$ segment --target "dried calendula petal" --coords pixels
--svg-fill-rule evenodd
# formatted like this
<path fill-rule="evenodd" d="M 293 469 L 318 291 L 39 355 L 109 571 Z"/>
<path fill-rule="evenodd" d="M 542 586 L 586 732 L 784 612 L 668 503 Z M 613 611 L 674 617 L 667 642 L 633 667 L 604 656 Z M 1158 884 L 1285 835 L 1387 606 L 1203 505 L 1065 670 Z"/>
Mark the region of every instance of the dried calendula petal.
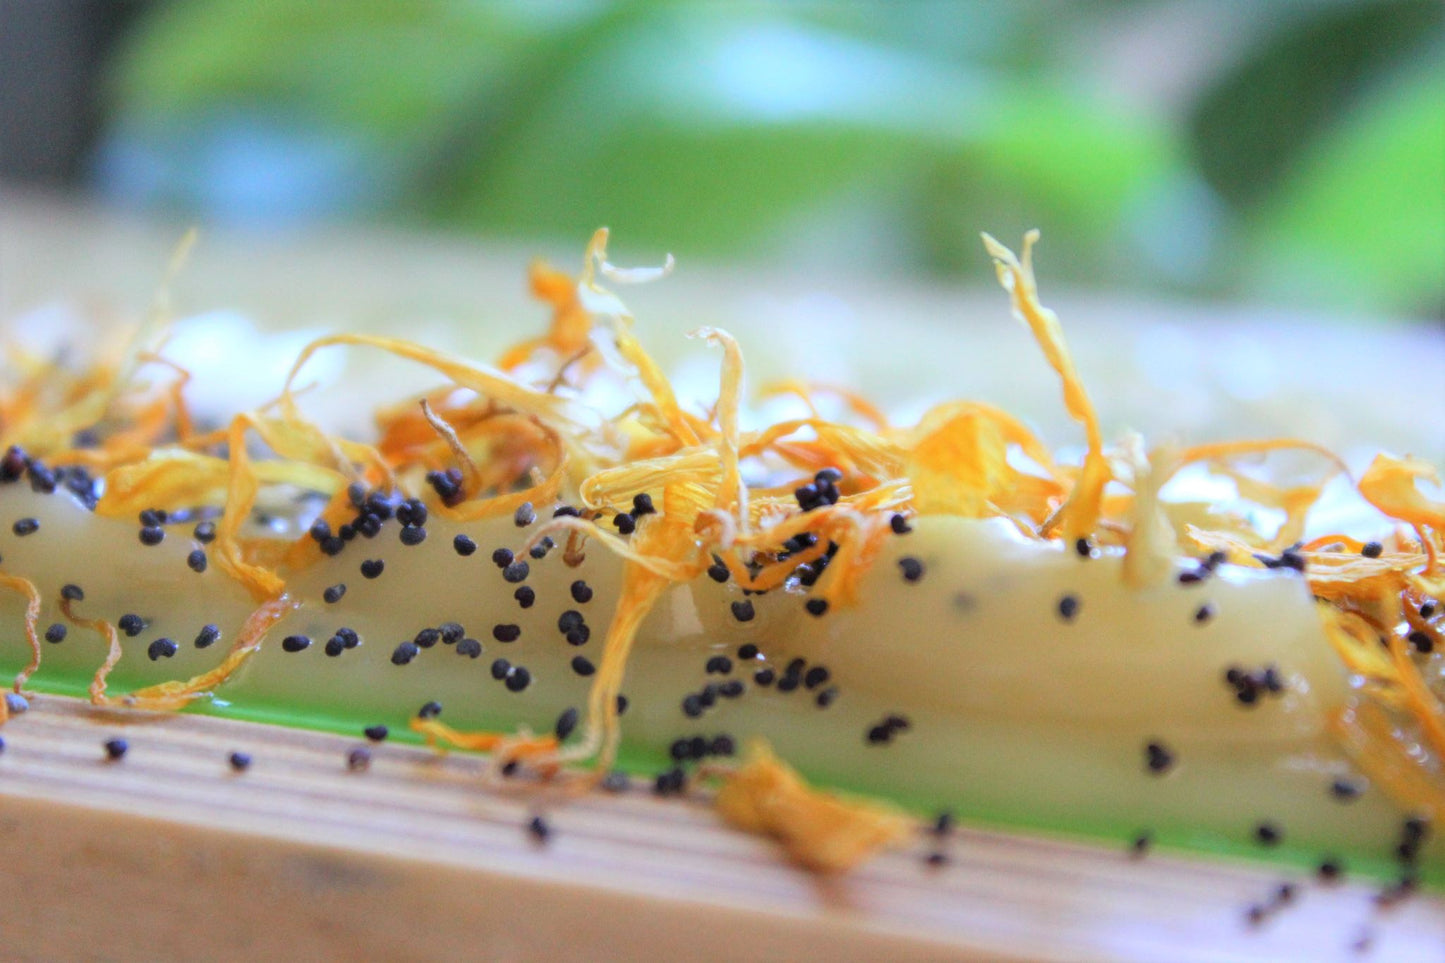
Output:
<path fill-rule="evenodd" d="M 872 801 L 854 800 L 809 786 L 796 772 L 776 757 L 764 741 L 755 741 L 749 745 L 747 758 L 741 767 L 726 777 L 714 800 L 720 816 L 739 828 L 776 839 L 795 862 L 819 872 L 845 872 L 882 850 L 905 839 L 913 829 L 914 820 L 895 809 Z"/>

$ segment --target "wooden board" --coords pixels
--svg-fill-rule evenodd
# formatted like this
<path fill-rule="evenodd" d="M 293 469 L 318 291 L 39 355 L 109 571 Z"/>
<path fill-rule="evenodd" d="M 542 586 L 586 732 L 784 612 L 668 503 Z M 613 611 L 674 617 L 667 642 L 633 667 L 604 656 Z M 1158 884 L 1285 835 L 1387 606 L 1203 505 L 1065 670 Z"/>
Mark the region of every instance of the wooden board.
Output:
<path fill-rule="evenodd" d="M 845 879 L 821 879 L 787 866 L 768 842 L 735 833 L 699 803 L 657 800 L 641 789 L 562 802 L 525 785 L 484 783 L 482 759 L 395 745 L 377 745 L 369 771 L 348 771 L 346 757 L 362 740 L 192 715 L 163 716 L 95 710 L 76 700 L 41 695 L 5 728 L 0 767 L 0 956 L 6 959 L 334 958 L 559 960 L 613 958 L 753 959 L 1318 960 L 1362 958 L 1356 944 L 1365 937 L 1369 959 L 1445 959 L 1445 898 L 1420 896 L 1388 911 L 1373 906 L 1373 887 L 1299 880 L 1295 903 L 1253 927 L 1244 912 L 1286 878 L 1279 870 L 1152 854 L 1142 860 L 1105 848 L 962 829 L 948 842 L 949 864 L 931 869 L 923 860 L 931 840 L 882 857 Z M 107 762 L 102 743 L 119 735 L 131 746 L 123 760 Z M 553 829 L 544 845 L 524 829 L 539 812 Z M 254 756 L 250 770 L 233 773 L 226 758 L 233 749 Z"/>

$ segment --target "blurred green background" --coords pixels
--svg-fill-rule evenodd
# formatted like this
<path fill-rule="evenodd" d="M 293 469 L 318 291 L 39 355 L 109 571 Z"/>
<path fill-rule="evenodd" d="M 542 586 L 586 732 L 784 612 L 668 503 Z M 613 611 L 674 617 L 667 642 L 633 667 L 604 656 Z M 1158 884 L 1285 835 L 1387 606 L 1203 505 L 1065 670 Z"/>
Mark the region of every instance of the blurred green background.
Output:
<path fill-rule="evenodd" d="M 575 250 L 596 225 L 611 225 L 637 259 L 666 250 L 685 258 L 977 277 L 981 228 L 1014 242 L 1031 225 L 1049 238 L 1049 278 L 1079 285 L 1282 302 L 1349 313 L 1445 318 L 1445 5 L 1437 0 L 1174 0 L 1167 2 L 668 3 L 639 0 L 580 2 L 176 0 L 135 4 L 97 72 L 98 116 L 78 177 L 110 200 L 214 221 L 283 226 L 340 218 L 447 229 Z"/>

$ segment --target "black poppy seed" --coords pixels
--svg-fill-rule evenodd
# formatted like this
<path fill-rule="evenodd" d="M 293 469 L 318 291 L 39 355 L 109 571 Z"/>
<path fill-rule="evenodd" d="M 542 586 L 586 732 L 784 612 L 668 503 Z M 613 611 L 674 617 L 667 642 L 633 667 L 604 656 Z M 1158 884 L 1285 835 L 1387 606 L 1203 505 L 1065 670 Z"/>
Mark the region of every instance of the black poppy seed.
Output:
<path fill-rule="evenodd" d="M 325 589 L 322 596 L 324 601 L 329 604 L 334 604 L 340 601 L 345 595 L 347 588 L 344 583 L 338 583 Z"/>
<path fill-rule="evenodd" d="M 127 740 L 123 738 L 113 738 L 103 742 L 103 748 L 107 758 L 114 761 L 122 759 L 127 753 L 129 748 Z"/>
<path fill-rule="evenodd" d="M 521 608 L 526 609 L 531 607 L 535 601 L 535 591 L 529 586 L 521 585 L 514 591 L 513 596 Z"/>
<path fill-rule="evenodd" d="M 442 712 L 442 706 L 440 702 L 433 700 L 427 702 L 421 706 L 417 713 L 417 718 L 425 720 L 435 718 L 440 716 Z"/>
<path fill-rule="evenodd" d="M 789 661 L 785 668 L 785 674 L 792 676 L 797 676 L 801 674 L 806 667 L 806 659 L 799 657 L 795 657 Z"/>
<path fill-rule="evenodd" d="M 890 518 L 890 527 L 893 533 L 900 535 L 906 534 L 912 531 L 912 527 L 909 525 L 907 517 L 900 513 L 894 513 Z"/>
<path fill-rule="evenodd" d="M 504 580 L 510 583 L 518 583 L 524 581 L 528 577 L 530 569 L 529 565 L 526 561 L 518 560 L 507 565 L 503 570 L 503 574 Z"/>
<path fill-rule="evenodd" d="M 693 757 L 691 740 L 686 737 L 679 737 L 672 742 L 669 747 L 669 755 L 675 761 L 687 761 Z"/>
<path fill-rule="evenodd" d="M 804 679 L 805 687 L 811 690 L 815 689 L 825 684 L 829 681 L 831 674 L 827 668 L 822 666 L 815 666 L 806 672 Z"/>
<path fill-rule="evenodd" d="M 531 674 L 525 667 L 514 666 L 508 674 L 505 681 L 506 688 L 513 692 L 520 692 L 526 689 L 531 681 Z"/>
<path fill-rule="evenodd" d="M 381 742 L 387 739 L 389 734 L 389 729 L 386 725 L 380 724 L 364 727 L 363 733 L 367 739 L 373 742 Z"/>
<path fill-rule="evenodd" d="M 1203 624 L 1209 622 L 1214 616 L 1216 611 L 1213 603 L 1205 603 L 1197 608 L 1193 616 L 1195 624 Z"/>
<path fill-rule="evenodd" d="M 1421 654 L 1428 654 L 1432 652 L 1434 647 L 1433 639 L 1424 631 L 1416 630 L 1412 630 L 1406 637 L 1408 642 Z"/>
<path fill-rule="evenodd" d="M 325 519 L 319 519 L 310 526 L 308 532 L 309 536 L 315 541 L 319 543 L 330 537 L 333 533 L 330 525 Z"/>
<path fill-rule="evenodd" d="M 494 679 L 499 681 L 506 678 L 511 669 L 511 664 L 505 659 L 499 658 L 494 660 L 490 667 L 491 674 Z"/>
<path fill-rule="evenodd" d="M 122 615 L 117 621 L 117 628 L 128 637 L 135 637 L 143 631 L 147 623 L 138 615 L 128 613 Z"/>
<path fill-rule="evenodd" d="M 576 580 L 571 583 L 570 588 L 570 593 L 574 601 L 580 604 L 584 604 L 590 601 L 593 597 L 594 593 L 591 587 L 583 580 Z"/>
<path fill-rule="evenodd" d="M 613 519 L 613 523 L 620 534 L 625 535 L 632 534 L 635 530 L 636 524 L 634 516 L 626 513 L 619 513 Z"/>
<path fill-rule="evenodd" d="M 1270 665 L 1265 668 L 1260 680 L 1261 683 L 1266 690 L 1272 694 L 1278 694 L 1283 690 L 1284 686 L 1283 680 L 1276 666 Z"/>
<path fill-rule="evenodd" d="M 337 636 L 333 635 L 325 644 L 323 650 L 326 656 L 334 658 L 338 657 L 344 652 L 346 647 L 344 641 Z"/>
<path fill-rule="evenodd" d="M 187 564 L 190 569 L 198 574 L 203 573 L 207 570 L 208 562 L 207 555 L 203 550 L 195 549 L 188 554 L 187 559 Z"/>
<path fill-rule="evenodd" d="M 160 544 L 164 540 L 165 534 L 165 530 L 157 526 L 149 526 L 139 529 L 139 539 L 142 544 L 148 546 L 155 546 Z"/>
<path fill-rule="evenodd" d="M 827 600 L 823 598 L 816 597 L 805 600 L 805 610 L 810 614 L 816 617 L 820 617 L 828 611 L 829 604 Z"/>
<path fill-rule="evenodd" d="M 357 528 L 352 524 L 341 524 L 337 530 L 336 535 L 346 542 L 353 541 L 358 533 Z"/>
<path fill-rule="evenodd" d="M 62 598 L 69 601 L 83 601 L 85 597 L 83 590 L 77 585 L 71 583 L 67 583 L 61 587 L 60 593 Z"/>
<path fill-rule="evenodd" d="M 540 560 L 546 557 L 550 550 L 555 546 L 555 542 L 549 537 L 545 537 L 536 544 L 531 547 L 528 552 L 529 556 L 534 560 Z"/>
<path fill-rule="evenodd" d="M 1060 617 L 1066 622 L 1070 622 L 1077 616 L 1081 603 L 1077 596 L 1070 594 L 1066 594 L 1060 598 L 1057 604 L 1057 610 Z"/>
<path fill-rule="evenodd" d="M 585 623 L 585 617 L 578 610 L 566 610 L 559 615 L 557 622 L 557 627 L 559 631 L 565 633 Z"/>
<path fill-rule="evenodd" d="M 715 562 L 706 570 L 709 577 L 714 581 L 718 583 L 726 583 L 730 576 L 729 570 L 725 565 L 720 562 Z"/>
<path fill-rule="evenodd" d="M 419 648 L 425 649 L 434 647 L 441 639 L 441 632 L 435 628 L 428 627 L 421 630 L 414 636 L 413 643 Z"/>
<path fill-rule="evenodd" d="M 553 513 L 553 518 L 564 517 L 579 517 L 581 513 L 578 508 L 568 505 L 562 505 L 555 509 Z"/>
<path fill-rule="evenodd" d="M 1137 858 L 1144 856 L 1152 846 L 1153 840 L 1152 833 L 1146 831 L 1139 834 L 1131 841 L 1130 848 L 1131 855 Z"/>
<path fill-rule="evenodd" d="M 353 524 L 354 531 L 368 539 L 374 538 L 380 533 L 382 526 L 382 520 L 373 515 L 366 515 L 356 520 Z"/>
<path fill-rule="evenodd" d="M 391 661 L 393 665 L 400 666 L 404 666 L 410 663 L 416 657 L 419 652 L 419 648 L 411 641 L 407 641 L 399 644 L 394 650 L 391 656 Z"/>
<path fill-rule="evenodd" d="M 460 640 L 456 643 L 456 651 L 458 655 L 476 659 L 482 654 L 483 648 L 479 640 L 467 637 Z"/>
<path fill-rule="evenodd" d="M 147 648 L 147 655 L 151 661 L 157 661 L 162 658 L 172 658 L 177 652 L 179 647 L 171 638 L 161 637 L 152 641 Z"/>
<path fill-rule="evenodd" d="M 511 550 L 504 547 L 499 547 L 493 551 L 491 558 L 493 563 L 500 569 L 504 569 L 512 563 L 514 559 L 514 555 Z"/>
<path fill-rule="evenodd" d="M 726 674 L 731 672 L 733 668 L 733 664 L 731 659 L 724 655 L 716 655 L 709 658 L 705 665 L 705 672 L 708 674 Z"/>
<path fill-rule="evenodd" d="M 1206 577 L 1205 573 L 1201 571 L 1186 571 L 1180 573 L 1177 577 L 1177 582 L 1182 585 L 1188 585 L 1202 583 Z"/>
<path fill-rule="evenodd" d="M 319 546 L 322 553 L 330 557 L 334 557 L 340 554 L 345 548 L 346 542 L 340 537 L 334 535 L 322 541 Z"/>
<path fill-rule="evenodd" d="M 660 774 L 654 780 L 654 794 L 661 796 L 675 795 L 681 793 L 685 785 L 685 775 L 681 768 L 674 768 Z"/>
<path fill-rule="evenodd" d="M 366 579 L 374 579 L 378 577 L 383 573 L 385 566 L 383 560 L 377 559 L 370 559 L 362 562 L 360 566 L 360 572 Z"/>
<path fill-rule="evenodd" d="M 754 618 L 755 612 L 752 602 L 746 599 L 733 601 L 731 604 L 731 611 L 734 618 L 740 622 L 746 622 L 750 621 Z"/>
<path fill-rule="evenodd" d="M 740 697 L 744 693 L 745 689 L 743 682 L 737 679 L 733 679 L 723 683 L 717 688 L 718 693 L 721 697 L 732 699 Z"/>
<path fill-rule="evenodd" d="M 760 650 L 758 646 L 752 643 L 745 643 L 738 648 L 737 653 L 737 657 L 741 660 L 747 661 L 757 659 L 760 654 Z"/>
<path fill-rule="evenodd" d="M 404 527 L 400 530 L 399 539 L 404 546 L 412 547 L 420 544 L 426 539 L 427 533 L 425 528 L 420 526 L 411 526 L 409 527 Z"/>
<path fill-rule="evenodd" d="M 502 643 L 509 643 L 514 642 L 520 637 L 521 629 L 519 625 L 507 623 L 493 625 L 492 635 L 495 640 Z"/>
<path fill-rule="evenodd" d="M 786 674 L 777 681 L 777 690 L 785 693 L 794 691 L 800 687 L 801 681 L 799 676 L 795 675 Z"/>
<path fill-rule="evenodd" d="M 309 637 L 302 635 L 292 635 L 284 638 L 282 642 L 282 650 L 288 653 L 298 653 L 310 647 L 312 641 Z"/>
<path fill-rule="evenodd" d="M 624 695 L 619 693 L 616 698 L 615 703 L 617 715 L 621 716 L 626 713 L 629 705 L 629 699 Z"/>
<path fill-rule="evenodd" d="M 1318 865 L 1318 874 L 1322 880 L 1331 882 L 1340 878 L 1343 873 L 1343 869 L 1342 865 L 1338 859 L 1331 857 L 1327 857 Z"/>
<path fill-rule="evenodd" d="M 838 695 L 838 688 L 831 686 L 819 692 L 815 698 L 816 705 L 821 709 L 827 708 L 835 702 Z"/>
<path fill-rule="evenodd" d="M 238 751 L 232 751 L 228 757 L 228 762 L 231 769 L 237 772 L 241 772 L 247 770 L 250 766 L 252 762 L 252 758 L 249 753 Z"/>
<path fill-rule="evenodd" d="M 704 709 L 701 698 L 696 694 L 689 694 L 681 701 L 681 707 L 684 715 L 690 718 L 695 718 L 700 717 Z"/>
<path fill-rule="evenodd" d="M 1151 774 L 1160 775 L 1168 771 L 1174 764 L 1174 754 L 1160 742 L 1152 741 L 1145 745 L 1145 757 L 1146 767 Z"/>
<path fill-rule="evenodd" d="M 40 525 L 38 519 L 28 517 L 17 520 L 12 526 L 12 530 L 16 536 L 21 537 L 27 536 L 35 532 L 39 529 Z"/>
<path fill-rule="evenodd" d="M 510 778 L 516 775 L 520 770 L 520 762 L 516 759 L 510 759 L 501 766 L 499 772 L 505 778 Z"/>
<path fill-rule="evenodd" d="M 579 655 L 572 658 L 571 663 L 571 669 L 578 675 L 584 677 L 589 677 L 595 673 L 595 666 L 590 660 L 583 656 Z"/>
<path fill-rule="evenodd" d="M 356 747 L 349 751 L 346 758 L 346 766 L 349 771 L 357 772 L 369 769 L 372 757 L 370 750 L 364 747 Z"/>
<path fill-rule="evenodd" d="M 866 743 L 870 745 L 881 745 L 889 743 L 892 739 L 893 733 L 891 729 L 884 725 L 874 725 L 867 730 L 865 737 Z"/>
<path fill-rule="evenodd" d="M 756 684 L 766 687 L 772 684 L 775 679 L 775 671 L 771 668 L 763 668 L 755 672 L 753 677 Z"/>
<path fill-rule="evenodd" d="M 1422 619 L 1429 620 L 1436 614 L 1436 604 L 1432 602 L 1423 602 L 1419 608 L 1419 614 Z"/>
<path fill-rule="evenodd" d="M 514 511 L 514 523 L 517 527 L 522 528 L 532 525 L 536 520 L 536 513 L 532 502 L 524 502 Z"/>
<path fill-rule="evenodd" d="M 1338 778 L 1332 781 L 1330 788 L 1331 795 L 1340 801 L 1347 802 L 1353 801 L 1361 795 L 1362 789 L 1358 783 L 1345 778 Z"/>
<path fill-rule="evenodd" d="M 579 720 L 578 710 L 574 707 L 568 707 L 561 712 L 554 726 L 554 734 L 559 742 L 567 739 L 575 729 Z"/>
<path fill-rule="evenodd" d="M 1091 541 L 1086 537 L 1080 537 L 1076 539 L 1075 548 L 1076 553 L 1079 557 L 1087 559 L 1092 558 L 1094 553 L 1094 547 Z"/>
<path fill-rule="evenodd" d="M 160 515 L 153 509 L 144 509 L 138 513 L 138 521 L 141 526 L 146 527 L 152 527 L 159 526 L 162 522 Z"/>
<path fill-rule="evenodd" d="M 477 546 L 474 540 L 464 534 L 457 534 L 453 540 L 453 547 L 457 554 L 464 557 L 472 555 L 476 551 Z"/>
<path fill-rule="evenodd" d="M 1371 541 L 1364 544 L 1359 553 L 1364 557 L 1372 559 L 1379 558 L 1383 551 L 1383 545 L 1377 541 Z"/>
<path fill-rule="evenodd" d="M 347 627 L 339 627 L 334 634 L 336 637 L 342 639 L 346 649 L 353 649 L 360 645 L 361 640 L 358 634 L 353 630 Z"/>
<path fill-rule="evenodd" d="M 631 514 L 635 517 L 639 517 L 644 515 L 653 514 L 657 511 L 651 497 L 648 493 L 643 492 L 634 495 L 632 503 L 633 506 Z"/>
<path fill-rule="evenodd" d="M 919 581 L 922 577 L 924 569 L 922 563 L 916 558 L 910 556 L 898 559 L 898 565 L 904 580 L 911 583 Z"/>
<path fill-rule="evenodd" d="M 465 629 L 460 623 L 448 621 L 441 624 L 437 627 L 443 643 L 449 645 L 453 645 L 459 642 L 466 634 Z"/>
<path fill-rule="evenodd" d="M 53 644 L 57 644 L 64 641 L 67 635 L 67 627 L 61 623 L 52 623 L 46 630 L 44 634 L 46 641 Z"/>
<path fill-rule="evenodd" d="M 1256 826 L 1254 835 L 1257 842 L 1265 846 L 1275 846 L 1282 840 L 1282 834 L 1278 828 L 1271 823 L 1265 822 Z"/>

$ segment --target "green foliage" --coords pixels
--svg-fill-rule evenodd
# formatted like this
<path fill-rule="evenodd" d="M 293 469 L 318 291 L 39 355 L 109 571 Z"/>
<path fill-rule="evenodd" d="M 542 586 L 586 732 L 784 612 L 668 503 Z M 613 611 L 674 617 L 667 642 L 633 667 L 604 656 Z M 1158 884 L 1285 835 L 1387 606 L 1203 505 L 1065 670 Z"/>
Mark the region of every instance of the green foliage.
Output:
<path fill-rule="evenodd" d="M 764 256 L 791 243 L 830 249 L 842 233 L 873 235 L 899 264 L 941 272 L 978 269 L 977 230 L 1011 236 L 1038 225 L 1051 237 L 1051 270 L 1093 284 L 1128 283 L 1286 297 L 1368 310 L 1438 313 L 1445 293 L 1445 102 L 1441 81 L 1442 6 L 1433 0 L 1227 5 L 1238 53 L 1211 59 L 1212 70 L 1173 100 L 1121 99 L 1101 78 L 1116 33 L 1146 51 L 1171 6 L 1127 2 L 1065 6 L 1039 0 L 1010 3 L 682 4 L 651 2 L 492 3 L 469 0 L 322 0 L 298 5 L 236 0 L 181 0 L 156 6 L 116 63 L 110 86 L 114 132 L 159 152 L 220 126 L 274 125 L 354 145 L 379 201 L 350 211 L 439 223 L 530 240 L 579 239 L 604 222 L 635 246 L 685 255 Z M 1189 233 L 1196 255 L 1182 270 L 1149 255 Z M 205 185 L 171 184 L 168 202 L 206 207 Z"/>

